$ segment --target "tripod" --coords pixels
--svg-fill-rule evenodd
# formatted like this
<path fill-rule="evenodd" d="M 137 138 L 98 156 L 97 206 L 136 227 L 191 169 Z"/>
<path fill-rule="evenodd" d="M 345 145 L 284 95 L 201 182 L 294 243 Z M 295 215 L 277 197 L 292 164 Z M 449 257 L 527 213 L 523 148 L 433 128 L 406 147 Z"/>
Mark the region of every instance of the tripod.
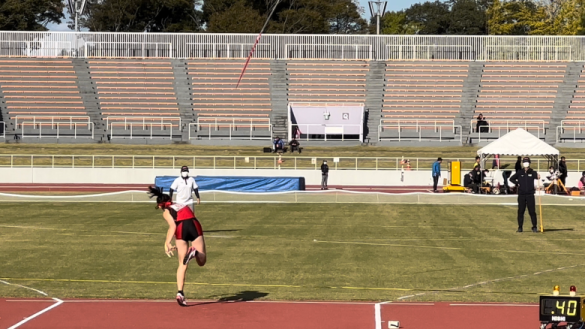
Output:
<path fill-rule="evenodd" d="M 550 194 L 550 190 L 554 187 L 552 186 L 558 186 L 562 188 L 561 192 L 562 191 L 564 190 L 564 191 L 568 196 L 569 194 L 569 192 L 568 191 L 560 179 L 561 178 L 557 178 L 556 181 L 557 182 L 552 182 L 547 188 L 546 186 L 545 192 L 549 192 Z M 556 187 L 555 189 L 555 193 L 557 191 Z"/>

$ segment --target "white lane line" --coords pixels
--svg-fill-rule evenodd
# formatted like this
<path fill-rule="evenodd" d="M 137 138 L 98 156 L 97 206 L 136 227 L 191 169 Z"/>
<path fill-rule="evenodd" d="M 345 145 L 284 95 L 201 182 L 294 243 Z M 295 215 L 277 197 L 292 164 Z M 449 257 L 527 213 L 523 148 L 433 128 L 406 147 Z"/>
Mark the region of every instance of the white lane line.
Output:
<path fill-rule="evenodd" d="M 59 299 L 55 298 L 52 298 L 56 303 L 32 315 L 26 318 L 14 325 L 8 328 L 9 329 L 13 329 L 17 328 L 35 318 L 57 307 L 63 303 L 63 301 Z"/>
<path fill-rule="evenodd" d="M 51 305 L 48 307 L 28 317 L 27 317 L 21 321 L 10 327 L 7 329 L 14 329 L 19 327 L 33 319 L 57 307 L 63 303 L 63 301 L 57 298 L 52 298 L 53 301 L 55 301 L 55 304 Z M 37 289 L 25 286 L 24 285 L 14 284 L 11 283 L 6 281 L 0 280 L 0 283 L 8 285 L 12 285 L 33 291 L 45 296 L 49 296 L 46 293 Z"/>
<path fill-rule="evenodd" d="M 373 305 L 376 303 L 370 302 L 356 302 L 334 301 L 282 301 L 260 300 L 242 301 L 234 300 L 238 302 L 258 303 L 287 304 L 313 304 L 336 305 Z M 64 300 L 63 303 L 176 303 L 175 299 L 171 300 L 118 300 L 96 299 L 97 300 L 89 299 L 86 300 L 82 299 L 76 299 L 72 300 Z M 47 302 L 46 300 L 38 299 L 11 299 L 6 302 Z M 189 303 L 199 303 L 222 302 L 221 300 L 215 299 L 210 299 L 208 300 L 189 300 Z M 407 305 L 412 303 L 403 303 Z"/>
<path fill-rule="evenodd" d="M 474 307 L 472 306 L 485 307 L 539 307 L 539 305 L 527 304 L 500 304 L 480 303 L 474 303 L 476 304 L 470 303 L 472 304 L 449 304 L 449 306 L 469 306 Z"/>
<path fill-rule="evenodd" d="M 375 328 L 378 329 L 382 329 L 381 309 L 381 304 L 379 303 L 377 303 L 374 305 L 375 309 Z"/>

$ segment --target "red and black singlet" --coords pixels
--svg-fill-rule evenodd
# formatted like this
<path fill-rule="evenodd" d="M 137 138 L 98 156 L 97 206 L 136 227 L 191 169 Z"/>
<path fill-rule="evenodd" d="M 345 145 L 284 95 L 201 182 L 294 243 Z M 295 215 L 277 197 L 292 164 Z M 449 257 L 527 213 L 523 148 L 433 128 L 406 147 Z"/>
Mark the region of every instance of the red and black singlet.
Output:
<path fill-rule="evenodd" d="M 188 205 L 178 204 L 172 204 L 165 207 L 169 212 L 173 218 L 176 225 L 175 238 L 180 239 L 186 241 L 194 241 L 198 237 L 203 235 L 203 231 L 201 226 L 190 207 Z"/>
<path fill-rule="evenodd" d="M 191 209 L 188 205 L 180 204 L 173 204 L 166 208 L 169 210 L 169 211 L 175 222 L 178 222 L 191 219 L 195 219 L 195 215 Z"/>

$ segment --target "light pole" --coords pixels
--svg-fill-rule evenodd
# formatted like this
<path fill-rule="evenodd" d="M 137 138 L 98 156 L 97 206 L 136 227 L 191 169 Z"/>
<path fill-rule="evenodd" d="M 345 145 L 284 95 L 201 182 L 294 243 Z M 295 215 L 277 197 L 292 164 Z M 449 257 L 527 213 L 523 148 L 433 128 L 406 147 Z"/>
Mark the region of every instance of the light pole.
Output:
<path fill-rule="evenodd" d="M 376 16 L 377 20 L 377 35 L 379 35 L 380 27 L 380 19 L 384 14 L 386 10 L 387 1 L 368 1 L 371 14 L 371 17 Z"/>
<path fill-rule="evenodd" d="M 68 0 L 69 11 L 71 15 L 75 15 L 74 20 L 75 28 L 75 32 L 79 32 L 78 24 L 78 20 L 79 16 L 83 14 L 83 12 L 86 2 L 86 0 Z"/>

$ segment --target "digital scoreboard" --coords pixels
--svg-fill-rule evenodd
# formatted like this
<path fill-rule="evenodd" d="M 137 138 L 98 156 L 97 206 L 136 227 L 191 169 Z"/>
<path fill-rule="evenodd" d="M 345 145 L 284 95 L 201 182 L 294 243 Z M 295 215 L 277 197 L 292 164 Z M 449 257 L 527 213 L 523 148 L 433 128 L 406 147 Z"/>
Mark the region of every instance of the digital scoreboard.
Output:
<path fill-rule="evenodd" d="M 554 322 L 563 322 L 572 323 L 583 322 L 582 317 L 585 312 L 584 308 L 585 304 L 585 297 L 579 296 L 556 296 L 540 296 L 540 303 L 539 312 L 540 316 L 539 318 L 541 322 L 553 323 Z"/>

